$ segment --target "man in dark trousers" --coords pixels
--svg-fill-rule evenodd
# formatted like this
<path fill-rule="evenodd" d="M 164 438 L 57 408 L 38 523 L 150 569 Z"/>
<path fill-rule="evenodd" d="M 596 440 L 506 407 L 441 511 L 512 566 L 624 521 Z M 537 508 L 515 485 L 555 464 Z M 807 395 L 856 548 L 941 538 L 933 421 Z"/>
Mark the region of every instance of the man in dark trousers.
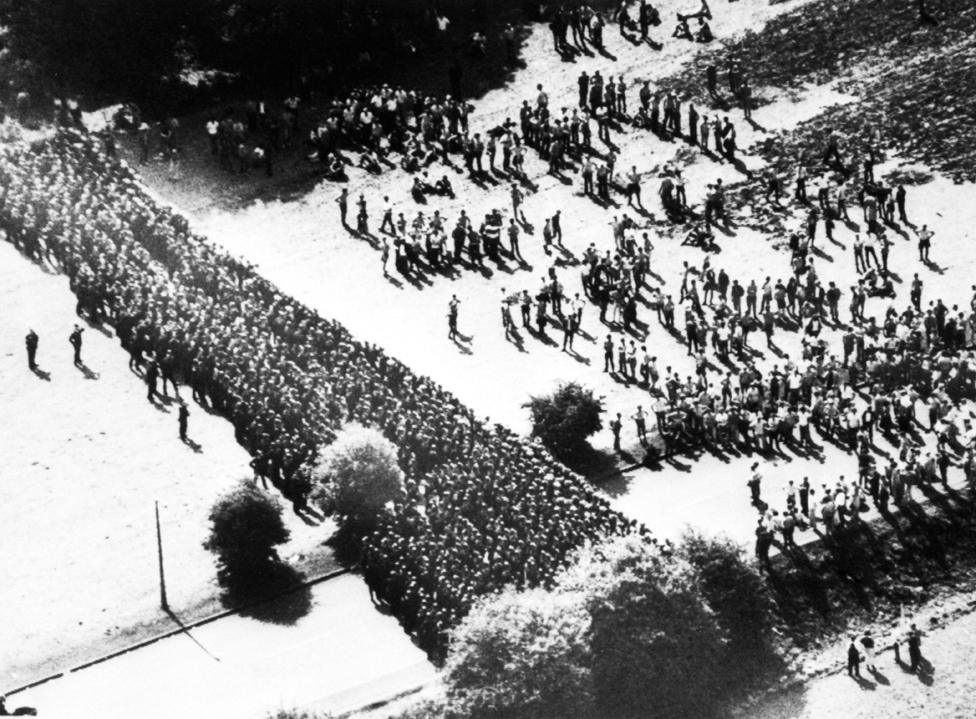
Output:
<path fill-rule="evenodd" d="M 347 227 L 348 194 L 348 188 L 343 188 L 339 197 L 337 198 L 336 203 L 339 205 L 341 221 L 343 227 Z"/>
<path fill-rule="evenodd" d="M 38 336 L 31 328 L 25 338 L 29 370 L 34 370 L 37 368 L 36 361 L 36 356 L 39 340 Z"/>
<path fill-rule="evenodd" d="M 187 440 L 187 429 L 189 412 L 185 403 L 181 401 L 179 406 L 178 415 L 179 436 L 180 440 L 186 442 Z"/>
<path fill-rule="evenodd" d="M 151 402 L 153 402 L 157 393 L 157 384 L 159 377 L 159 367 L 155 359 L 151 359 L 148 363 L 146 369 L 145 380 L 147 387 L 147 399 Z"/>
<path fill-rule="evenodd" d="M 614 440 L 613 447 L 614 451 L 621 451 L 620 436 L 622 425 L 621 413 L 617 413 L 616 418 L 610 422 L 610 428 L 613 434 Z"/>
<path fill-rule="evenodd" d="M 860 679 L 860 653 L 857 647 L 856 637 L 852 636 L 847 652 L 847 672 L 849 676 Z"/>
<path fill-rule="evenodd" d="M 915 624 L 912 624 L 909 633 L 907 642 L 909 651 L 910 667 L 913 672 L 918 670 L 922 657 L 920 648 L 921 646 L 921 633 Z"/>
<path fill-rule="evenodd" d="M 578 82 L 579 107 L 583 108 L 587 108 L 587 100 L 589 93 L 589 77 L 585 70 L 579 75 Z"/>
<path fill-rule="evenodd" d="M 899 214 L 899 218 L 901 222 L 907 224 L 908 220 L 907 219 L 905 207 L 906 197 L 906 191 L 903 185 L 899 185 L 895 192 L 895 199 Z"/>
<path fill-rule="evenodd" d="M 750 478 L 747 482 L 747 485 L 750 490 L 752 504 L 757 507 L 760 507 L 761 497 L 761 474 L 758 470 L 759 465 L 757 461 L 751 465 L 752 474 Z"/>
<path fill-rule="evenodd" d="M 766 569 L 771 571 L 772 567 L 769 555 L 769 550 L 772 543 L 772 533 L 765 527 L 760 519 L 757 524 L 755 532 L 756 538 L 756 556 L 760 566 L 760 570 Z"/>
<path fill-rule="evenodd" d="M 73 357 L 74 366 L 78 366 L 82 364 L 81 356 L 82 342 L 82 334 L 83 330 L 80 326 L 75 325 L 73 330 L 69 337 L 69 341 L 74 350 Z"/>
<path fill-rule="evenodd" d="M 452 298 L 449 304 L 448 318 L 449 322 L 449 339 L 454 340 L 457 338 L 458 332 L 457 326 L 458 316 L 458 307 L 460 302 L 456 296 L 452 294 Z"/>

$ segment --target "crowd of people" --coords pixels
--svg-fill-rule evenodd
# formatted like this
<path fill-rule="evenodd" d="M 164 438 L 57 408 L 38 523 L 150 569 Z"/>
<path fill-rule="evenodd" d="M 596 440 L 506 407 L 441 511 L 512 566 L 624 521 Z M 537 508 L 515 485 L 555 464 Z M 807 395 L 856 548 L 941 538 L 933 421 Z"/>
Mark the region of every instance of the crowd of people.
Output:
<path fill-rule="evenodd" d="M 4 148 L 0 164 L 0 223 L 7 239 L 35 261 L 48 263 L 68 275 L 81 314 L 93 322 L 111 324 L 131 357 L 130 366 L 140 374 L 148 362 L 162 362 L 177 383 L 189 385 L 194 398 L 231 420 L 238 440 L 252 453 L 255 474 L 272 482 L 302 510 L 309 487 L 305 464 L 342 424 L 352 421 L 379 427 L 398 446 L 401 465 L 409 478 L 410 500 L 398 506 L 367 552 L 366 569 L 378 594 L 394 605 L 403 620 L 432 643 L 465 610 L 474 596 L 516 581 L 534 584 L 551 576 L 580 541 L 636 530 L 581 480 L 542 451 L 497 425 L 490 428 L 437 383 L 416 375 L 377 347 L 356 342 L 345 329 L 286 296 L 242 264 L 190 231 L 185 219 L 151 200 L 128 166 L 106 156 L 100 142 L 80 130 L 64 129 L 48 141 Z M 486 573 L 482 551 L 505 550 Z"/>

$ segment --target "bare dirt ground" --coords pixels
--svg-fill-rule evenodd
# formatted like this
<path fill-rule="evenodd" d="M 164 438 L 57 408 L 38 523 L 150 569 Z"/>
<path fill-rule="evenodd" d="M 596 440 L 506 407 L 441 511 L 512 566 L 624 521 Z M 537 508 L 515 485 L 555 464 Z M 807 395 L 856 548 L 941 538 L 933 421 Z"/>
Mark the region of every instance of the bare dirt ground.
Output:
<path fill-rule="evenodd" d="M 199 446 L 199 452 L 179 441 L 175 403 L 149 404 L 143 382 L 127 368 L 128 355 L 112 337 L 78 319 L 66 277 L 49 274 L 22 258 L 10 244 L 0 242 L 0 301 L 6 321 L 0 323 L 0 400 L 4 457 L 0 495 L 6 518 L 0 523 L 0 608 L 0 686 L 8 689 L 178 625 L 160 610 L 154 503 L 159 501 L 169 604 L 184 623 L 222 609 L 213 558 L 201 545 L 207 534 L 207 514 L 215 498 L 239 478 L 251 475 L 248 455 L 235 441 L 230 424 L 192 405 L 188 436 Z M 293 540 L 281 550 L 282 557 L 308 555 L 328 536 L 328 527 L 308 527 L 290 512 L 285 512 Z M 23 342 L 29 327 L 40 335 L 38 362 L 44 377 L 29 372 Z M 76 321 L 84 325 L 83 370 L 73 366 L 68 337 Z M 306 562 L 309 571 L 325 568 Z"/>
<path fill-rule="evenodd" d="M 860 681 L 851 678 L 841 669 L 772 698 L 739 716 L 750 719 L 869 719 L 885 716 L 913 716 L 943 719 L 963 719 L 973 716 L 972 694 L 976 687 L 976 676 L 972 671 L 971 660 L 976 642 L 976 614 L 970 613 L 944 624 L 929 623 L 930 616 L 915 618 L 917 625 L 925 632 L 922 643 L 922 671 L 911 673 L 904 639 L 907 622 L 900 622 L 881 636 L 887 645 L 894 638 L 901 640 L 900 662 L 890 649 L 875 656 L 876 672 L 870 673 L 862 663 Z M 846 642 L 834 650 L 833 660 L 836 665 L 846 663 Z"/>

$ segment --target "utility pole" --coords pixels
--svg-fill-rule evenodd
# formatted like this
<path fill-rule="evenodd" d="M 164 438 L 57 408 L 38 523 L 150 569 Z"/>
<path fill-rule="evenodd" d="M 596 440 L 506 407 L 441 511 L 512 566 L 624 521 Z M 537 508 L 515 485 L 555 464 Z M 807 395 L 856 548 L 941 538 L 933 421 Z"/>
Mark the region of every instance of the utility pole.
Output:
<path fill-rule="evenodd" d="M 166 592 L 161 534 L 161 528 L 159 514 L 158 499 L 155 503 L 155 514 L 157 541 L 158 559 L 159 568 L 160 586 L 161 608 L 165 611 L 169 612 L 169 609 Z"/>

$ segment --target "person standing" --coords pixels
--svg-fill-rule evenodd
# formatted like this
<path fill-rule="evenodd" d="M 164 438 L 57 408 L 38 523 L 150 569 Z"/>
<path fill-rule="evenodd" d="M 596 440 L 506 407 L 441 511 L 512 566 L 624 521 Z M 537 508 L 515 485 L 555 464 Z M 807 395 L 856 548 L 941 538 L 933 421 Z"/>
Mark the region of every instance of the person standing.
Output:
<path fill-rule="evenodd" d="M 861 657 L 858 649 L 856 637 L 852 636 L 847 651 L 847 672 L 850 677 L 860 679 L 860 661 Z"/>
<path fill-rule="evenodd" d="M 505 288 L 501 289 L 501 300 L 500 307 L 505 339 L 508 340 L 514 336 L 514 323 L 511 314 L 511 304 Z"/>
<path fill-rule="evenodd" d="M 876 672 L 876 667 L 874 663 L 874 653 L 875 643 L 869 632 L 866 632 L 860 641 L 861 651 L 866 669 L 872 673 Z"/>
<path fill-rule="evenodd" d="M 805 517 L 810 517 L 809 506 L 809 502 L 811 491 L 809 479 L 806 475 L 800 485 L 798 493 L 801 512 Z"/>
<path fill-rule="evenodd" d="M 617 413 L 616 418 L 610 422 L 610 428 L 612 432 L 614 440 L 613 443 L 613 447 L 614 451 L 619 452 L 621 449 L 620 436 L 622 425 L 621 414 Z"/>
<path fill-rule="evenodd" d="M 900 221 L 906 224 L 908 223 L 905 207 L 906 197 L 906 191 L 903 185 L 900 184 L 895 191 L 895 201 L 898 209 Z"/>
<path fill-rule="evenodd" d="M 368 221 L 367 204 L 363 194 L 361 193 L 357 202 L 358 207 L 357 220 L 357 231 L 364 235 L 369 235 L 367 219 Z"/>
<path fill-rule="evenodd" d="M 554 215 L 552 216 L 551 221 L 553 240 L 556 245 L 560 247 L 564 247 L 563 242 L 563 236 L 561 228 L 561 210 L 557 209 Z"/>
<path fill-rule="evenodd" d="M 913 306 L 917 312 L 921 311 L 920 303 L 922 294 L 923 282 L 919 277 L 917 273 L 914 273 L 914 278 L 911 284 L 910 297 Z"/>
<path fill-rule="evenodd" d="M 38 335 L 31 328 L 25 338 L 25 340 L 29 369 L 33 371 L 37 368 L 36 361 L 36 356 L 39 340 Z"/>
<path fill-rule="evenodd" d="M 929 254 L 931 246 L 931 240 L 934 235 L 935 234 L 928 229 L 927 225 L 923 225 L 921 230 L 917 233 L 919 238 L 918 242 L 919 260 L 925 263 L 930 263 Z"/>
<path fill-rule="evenodd" d="M 336 200 L 340 210 L 341 223 L 343 227 L 347 227 L 348 193 L 348 188 L 343 188 L 339 196 Z"/>
<path fill-rule="evenodd" d="M 921 647 L 921 632 L 913 622 L 910 628 L 909 634 L 907 642 L 908 646 L 910 663 L 910 668 L 913 672 L 917 671 L 922 660 Z"/>
<path fill-rule="evenodd" d="M 585 109 L 587 106 L 587 100 L 589 92 L 589 83 L 590 85 L 589 77 L 584 69 L 578 79 L 578 91 L 579 107 Z"/>
<path fill-rule="evenodd" d="M 642 445 L 647 445 L 646 428 L 646 416 L 641 406 L 638 406 L 636 412 L 632 417 L 635 422 L 638 437 Z"/>
<path fill-rule="evenodd" d="M 156 394 L 157 394 L 157 383 L 159 376 L 159 367 L 155 359 L 151 359 L 148 363 L 146 369 L 145 380 L 147 387 L 147 397 L 148 401 L 153 402 Z"/>
<path fill-rule="evenodd" d="M 395 234 L 395 227 L 393 221 L 393 210 L 388 196 L 384 196 L 383 201 L 383 216 L 382 223 L 380 227 L 380 232 L 386 232 L 389 227 L 388 234 Z"/>
<path fill-rule="evenodd" d="M 530 329 L 531 321 L 531 312 L 532 300 L 528 290 L 523 290 L 520 297 L 520 307 L 523 327 Z"/>
<path fill-rule="evenodd" d="M 562 351 L 566 351 L 573 352 L 573 343 L 575 335 L 578 329 L 578 315 L 572 311 L 563 318 L 563 334 Z"/>
<path fill-rule="evenodd" d="M 453 295 L 449 303 L 448 317 L 449 323 L 449 339 L 456 340 L 458 335 L 457 322 L 458 324 L 458 307 L 460 302 L 456 296 L 457 295 Z"/>
<path fill-rule="evenodd" d="M 181 441 L 186 442 L 187 440 L 187 432 L 189 412 L 185 402 L 181 401 L 179 406 L 178 417 L 179 437 Z"/>
<path fill-rule="evenodd" d="M 79 366 L 82 364 L 81 353 L 83 341 L 82 336 L 83 330 L 77 323 L 69 337 L 69 342 L 73 348 L 73 362 L 75 366 Z"/>
<path fill-rule="evenodd" d="M 525 261 L 520 252 L 519 239 L 519 229 L 514 218 L 511 218 L 509 226 L 508 233 L 510 244 L 510 251 L 513 258 L 518 260 L 520 263 L 524 263 Z"/>
<path fill-rule="evenodd" d="M 614 344 L 611 335 L 608 334 L 604 343 L 604 372 L 608 372 L 612 374 L 615 372 L 614 355 Z"/>
<path fill-rule="evenodd" d="M 755 461 L 751 466 L 752 475 L 748 481 L 747 484 L 750 489 L 752 504 L 758 508 L 761 506 L 761 473 L 758 471 L 759 463 Z"/>
<path fill-rule="evenodd" d="M 524 195 L 518 186 L 513 182 L 510 189 L 510 194 L 512 202 L 514 219 L 524 223 L 526 221 L 524 213 L 521 209 L 522 204 L 524 199 Z"/>

